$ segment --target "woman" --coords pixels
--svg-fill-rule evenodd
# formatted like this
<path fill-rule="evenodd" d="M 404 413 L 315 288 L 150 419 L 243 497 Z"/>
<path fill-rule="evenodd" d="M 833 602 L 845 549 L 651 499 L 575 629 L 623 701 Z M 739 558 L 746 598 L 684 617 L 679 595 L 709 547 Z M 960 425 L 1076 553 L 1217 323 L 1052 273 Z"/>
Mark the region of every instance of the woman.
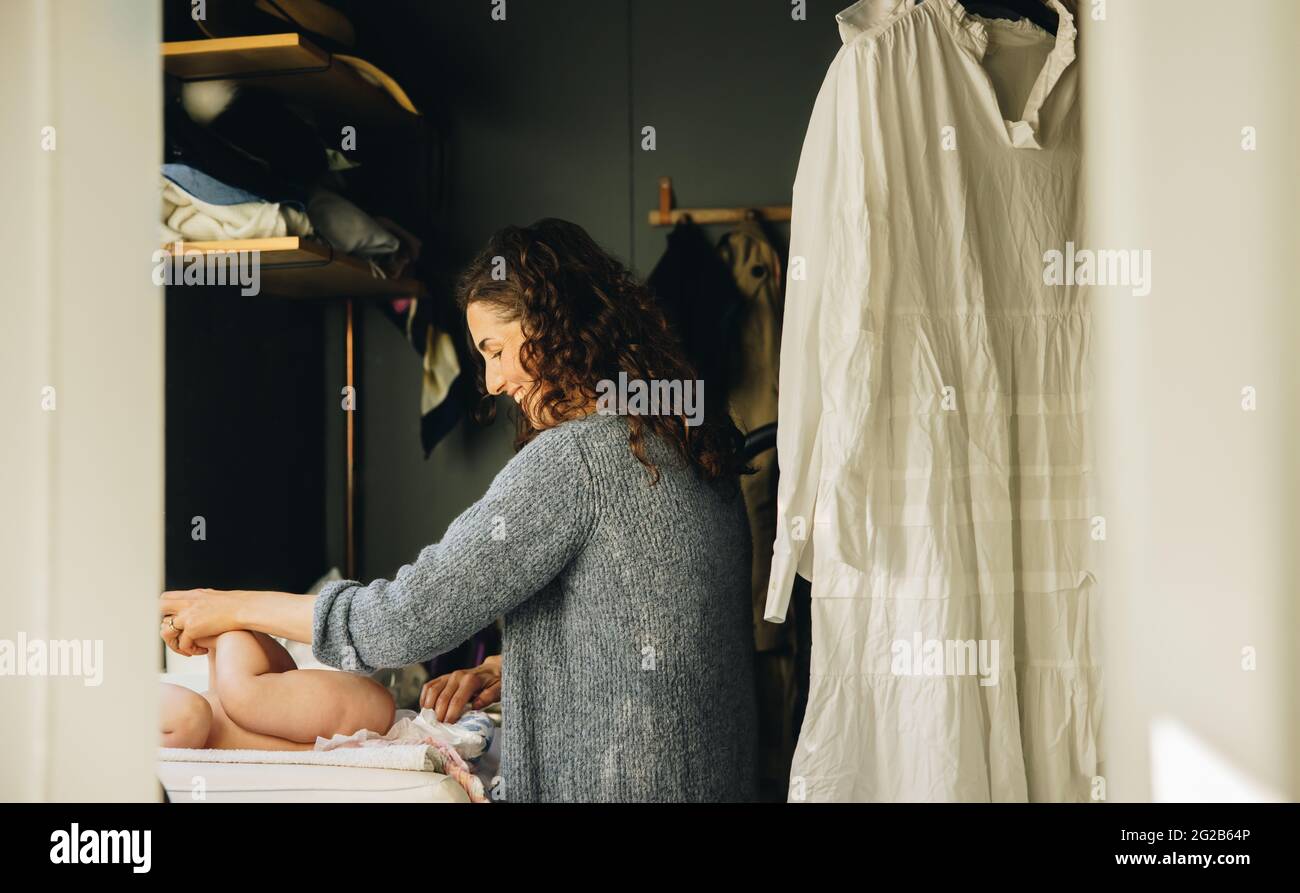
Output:
<path fill-rule="evenodd" d="M 196 591 L 164 594 L 162 635 L 180 653 L 196 653 L 194 639 L 241 628 L 310 643 L 321 662 L 362 674 L 430 659 L 504 615 L 503 655 L 471 672 L 468 686 L 444 684 L 424 693 L 442 712 L 500 684 L 503 713 L 501 777 L 493 796 L 510 801 L 700 801 L 753 799 L 755 710 L 752 683 L 749 532 L 736 476 L 744 470 L 737 432 L 724 417 L 690 425 L 680 406 L 658 406 L 658 414 L 609 414 L 597 397 L 623 373 L 627 381 L 688 383 L 693 376 L 652 295 L 577 225 L 550 219 L 499 231 L 464 273 L 457 289 L 487 397 L 506 393 L 520 408 L 518 451 L 481 499 L 451 524 L 441 542 L 426 547 L 391 580 L 331 582 L 314 598 L 281 593 Z"/>

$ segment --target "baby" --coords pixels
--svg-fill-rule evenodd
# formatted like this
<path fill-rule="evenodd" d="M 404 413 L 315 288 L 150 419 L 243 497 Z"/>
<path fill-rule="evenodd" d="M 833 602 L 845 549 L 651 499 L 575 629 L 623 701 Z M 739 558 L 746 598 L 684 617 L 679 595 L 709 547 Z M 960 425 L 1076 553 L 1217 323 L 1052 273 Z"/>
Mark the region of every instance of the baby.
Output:
<path fill-rule="evenodd" d="M 364 729 L 386 734 L 395 720 L 395 703 L 387 688 L 369 678 L 344 672 L 298 669 L 291 656 L 277 641 L 262 633 L 238 630 L 195 641 L 208 652 L 210 687 L 203 695 L 181 686 L 162 684 L 162 743 L 164 747 L 277 750 L 312 750 L 317 736 L 350 735 Z"/>

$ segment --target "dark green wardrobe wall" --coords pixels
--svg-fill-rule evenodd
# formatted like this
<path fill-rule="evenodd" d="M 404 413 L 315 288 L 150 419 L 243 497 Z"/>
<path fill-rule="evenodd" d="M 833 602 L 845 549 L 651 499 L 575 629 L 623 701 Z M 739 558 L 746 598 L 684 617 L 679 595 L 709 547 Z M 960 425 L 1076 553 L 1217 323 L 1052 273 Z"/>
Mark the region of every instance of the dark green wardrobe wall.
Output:
<path fill-rule="evenodd" d="M 442 135 L 446 158 L 446 199 L 436 224 L 449 271 L 465 263 L 498 227 L 554 216 L 574 221 L 644 276 L 662 255 L 668 229 L 649 226 L 646 214 L 657 206 L 657 179 L 672 176 L 681 206 L 788 205 L 802 141 L 818 88 L 840 43 L 833 15 L 848 2 L 808 2 L 806 21 L 793 21 L 788 0 L 508 0 L 506 22 L 492 22 L 490 0 L 405 0 L 343 4 L 359 28 L 360 53 L 394 75 Z M 359 514 L 359 577 L 390 577 L 486 490 L 495 474 L 512 454 L 513 429 L 504 416 L 486 430 L 464 422 L 425 461 L 418 441 L 419 359 L 393 324 L 370 306 L 361 313 L 358 422 L 361 459 Z M 341 412 L 327 418 L 331 453 L 326 464 L 329 556 L 342 563 Z M 327 313 L 327 384 L 337 407 L 343 317 L 337 310 Z M 640 133 L 645 124 L 656 128 L 657 150 L 642 151 Z"/>

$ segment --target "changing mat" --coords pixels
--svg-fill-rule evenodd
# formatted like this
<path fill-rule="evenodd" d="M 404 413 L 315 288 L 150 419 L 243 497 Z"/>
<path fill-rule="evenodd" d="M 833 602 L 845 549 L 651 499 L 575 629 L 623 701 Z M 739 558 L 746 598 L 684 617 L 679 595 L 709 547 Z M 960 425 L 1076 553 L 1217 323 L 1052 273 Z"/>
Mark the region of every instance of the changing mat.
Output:
<path fill-rule="evenodd" d="M 467 803 L 469 798 L 462 786 L 449 776 L 432 772 L 320 765 L 199 761 L 162 761 L 157 764 L 157 774 L 171 802 L 253 802 L 257 803 L 346 802 L 370 802 Z M 191 756 L 202 751 L 180 751 Z"/>
<path fill-rule="evenodd" d="M 263 750 L 160 748 L 158 759 L 163 762 L 216 763 L 247 763 L 305 765 L 320 765 L 412 771 L 442 772 L 444 762 L 443 755 L 431 745 L 409 744 L 379 748 L 300 751 L 277 751 Z"/>
<path fill-rule="evenodd" d="M 437 773 L 460 787 L 471 802 L 487 802 L 482 780 L 475 775 L 471 766 L 492 744 L 495 727 L 492 719 L 480 711 L 469 711 L 455 724 L 437 722 L 431 709 L 419 712 L 399 710 L 393 727 L 383 736 L 365 729 L 352 736 L 335 735 L 332 739 L 318 738 L 313 751 L 159 748 L 159 773 L 171 796 L 172 791 L 163 769 L 171 763 L 194 767 L 178 775 L 173 769 L 169 774 L 182 779 L 180 793 L 189 796 L 184 779 L 195 773 L 205 780 L 210 771 L 203 764 L 226 764 L 234 766 L 265 766 L 260 772 L 249 770 L 245 773 L 277 780 L 303 774 L 300 770 L 291 774 L 286 767 L 335 767 L 360 770 Z M 425 784 L 408 780 L 392 780 L 416 790 Z M 229 782 L 229 771 L 222 776 L 223 782 Z M 246 795 L 258 792 L 246 789 Z"/>

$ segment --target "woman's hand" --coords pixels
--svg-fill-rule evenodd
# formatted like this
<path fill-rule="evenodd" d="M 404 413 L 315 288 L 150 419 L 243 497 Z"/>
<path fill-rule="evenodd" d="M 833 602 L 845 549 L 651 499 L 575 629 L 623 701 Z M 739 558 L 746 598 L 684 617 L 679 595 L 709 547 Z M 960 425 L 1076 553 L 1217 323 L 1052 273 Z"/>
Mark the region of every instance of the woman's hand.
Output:
<path fill-rule="evenodd" d="M 444 722 L 455 722 L 460 718 L 467 705 L 475 709 L 480 709 L 500 699 L 501 685 L 501 655 L 486 658 L 480 666 L 469 670 L 460 670 L 435 678 L 424 685 L 420 698 L 420 708 L 434 708 L 437 719 Z"/>
<path fill-rule="evenodd" d="M 209 589 L 165 591 L 160 600 L 161 625 L 160 633 L 168 647 L 179 654 L 190 656 L 206 654 L 206 649 L 195 645 L 196 640 L 218 635 L 231 630 L 242 628 L 237 620 L 239 608 L 246 593 L 242 591 L 224 591 Z"/>

